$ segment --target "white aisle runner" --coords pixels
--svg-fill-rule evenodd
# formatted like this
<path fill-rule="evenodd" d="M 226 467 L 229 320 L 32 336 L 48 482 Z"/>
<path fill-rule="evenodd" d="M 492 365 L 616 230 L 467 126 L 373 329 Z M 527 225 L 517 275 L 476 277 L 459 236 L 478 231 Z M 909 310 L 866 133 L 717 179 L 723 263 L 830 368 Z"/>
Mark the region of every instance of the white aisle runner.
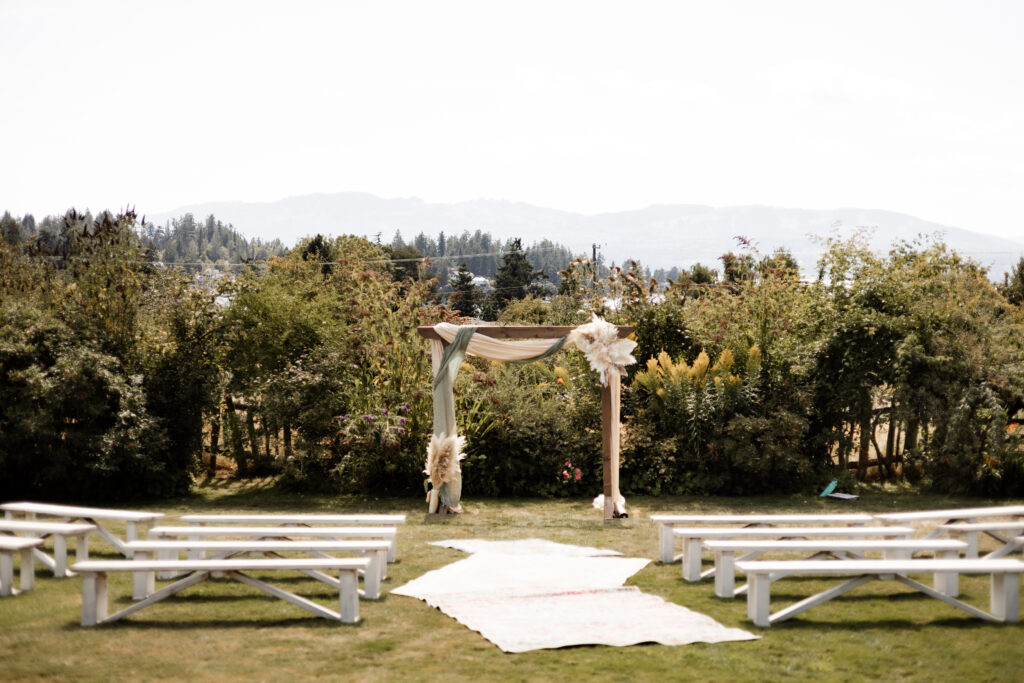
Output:
<path fill-rule="evenodd" d="M 564 556 L 555 546 L 562 545 L 544 541 L 541 554 L 493 552 L 484 540 L 473 545 L 482 552 L 428 573 L 396 589 L 391 593 L 422 599 L 485 637 L 507 653 L 588 644 L 622 646 L 654 641 L 667 645 L 757 639 L 755 635 L 739 629 L 727 628 L 706 616 L 621 584 L 649 563 L 648 559 L 580 556 L 588 549 L 563 545 Z M 528 539 L 534 546 L 541 539 Z M 448 541 L 436 542 L 447 547 Z"/>

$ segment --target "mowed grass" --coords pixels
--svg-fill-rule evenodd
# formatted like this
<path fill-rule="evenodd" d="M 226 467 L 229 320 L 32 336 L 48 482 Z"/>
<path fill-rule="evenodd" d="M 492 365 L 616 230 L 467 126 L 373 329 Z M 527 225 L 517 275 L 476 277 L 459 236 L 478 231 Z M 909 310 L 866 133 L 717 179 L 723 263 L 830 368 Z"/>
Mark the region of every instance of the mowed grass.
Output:
<path fill-rule="evenodd" d="M 344 680 L 697 680 L 701 681 L 840 680 L 1020 680 L 1024 655 L 1024 626 L 988 624 L 892 582 L 875 582 L 769 629 L 758 629 L 747 620 L 745 599 L 716 599 L 711 580 L 691 584 L 680 579 L 680 565 L 652 562 L 629 581 L 640 589 L 762 636 L 756 641 L 669 647 L 651 644 L 623 648 L 587 646 L 509 655 L 444 614 L 415 599 L 388 595 L 379 601 L 361 601 L 359 625 L 332 623 L 234 581 L 211 580 L 114 624 L 88 629 L 80 627 L 80 580 L 58 580 L 38 566 L 36 589 L 26 594 L 0 600 L 0 679 L 75 679 L 287 680 L 313 678 Z M 656 531 L 648 515 L 660 512 L 872 512 L 1017 503 L 919 495 L 912 490 L 876 489 L 851 502 L 826 501 L 813 496 L 740 498 L 630 498 L 631 519 L 606 523 L 587 501 L 465 500 L 466 513 L 458 517 L 428 518 L 421 500 L 302 496 L 278 493 L 266 482 L 207 484 L 183 501 L 130 507 L 166 512 L 168 523 L 189 512 L 402 512 L 409 520 L 399 531 L 399 561 L 391 566 L 384 591 L 465 556 L 461 553 L 428 545 L 427 541 L 455 538 L 513 539 L 530 537 L 616 549 L 630 556 L 656 558 Z M 337 610 L 337 592 L 311 579 L 269 575 L 265 578 Z M 836 580 L 782 579 L 772 590 L 774 608 L 831 586 Z M 988 577 L 961 577 L 962 599 L 988 610 Z M 130 574 L 116 574 L 111 581 L 111 610 L 130 605 Z M 92 557 L 115 557 L 108 545 L 91 537 Z"/>

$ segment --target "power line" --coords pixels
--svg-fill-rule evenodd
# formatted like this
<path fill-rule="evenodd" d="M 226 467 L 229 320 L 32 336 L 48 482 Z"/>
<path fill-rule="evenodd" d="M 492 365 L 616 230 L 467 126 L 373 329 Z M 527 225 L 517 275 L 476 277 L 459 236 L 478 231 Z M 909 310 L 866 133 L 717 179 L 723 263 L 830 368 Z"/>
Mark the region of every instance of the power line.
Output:
<path fill-rule="evenodd" d="M 424 256 L 416 258 L 390 259 L 357 259 L 364 263 L 399 263 L 448 261 L 461 259 L 493 256 L 498 257 L 513 253 L 512 250 L 480 253 L 438 256 Z M 139 260 L 127 260 L 123 263 L 155 265 L 167 267 L 182 266 L 246 266 L 267 265 L 270 259 L 279 257 L 270 257 L 249 262 L 226 263 L 218 261 L 190 262 L 174 261 L 175 262 Z M 86 260 L 98 258 L 94 256 L 74 255 L 61 256 L 57 255 L 40 255 L 35 258 L 41 257 L 56 260 Z M 545 247 L 541 248 L 529 248 L 521 251 L 526 255 L 547 252 L 553 252 L 570 251 L 563 247 Z M 323 265 L 344 265 L 348 261 L 314 261 Z"/>

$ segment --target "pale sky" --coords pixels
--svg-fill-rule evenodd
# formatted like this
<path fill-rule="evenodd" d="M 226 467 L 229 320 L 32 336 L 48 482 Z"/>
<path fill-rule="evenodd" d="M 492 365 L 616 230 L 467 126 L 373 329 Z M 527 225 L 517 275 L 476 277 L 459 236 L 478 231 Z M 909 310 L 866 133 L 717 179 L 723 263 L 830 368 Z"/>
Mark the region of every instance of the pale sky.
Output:
<path fill-rule="evenodd" d="M 585 213 L 637 209 L 655 203 L 756 204 L 817 209 L 853 207 L 899 211 L 950 225 L 1024 241 L 1024 1 L 645 1 L 600 2 L 437 0 L 346 2 L 0 0 L 0 210 L 44 216 L 74 207 L 115 210 L 131 203 L 144 214 L 207 201 L 270 201 L 302 193 L 354 191 L 448 203 L 490 197 Z"/>

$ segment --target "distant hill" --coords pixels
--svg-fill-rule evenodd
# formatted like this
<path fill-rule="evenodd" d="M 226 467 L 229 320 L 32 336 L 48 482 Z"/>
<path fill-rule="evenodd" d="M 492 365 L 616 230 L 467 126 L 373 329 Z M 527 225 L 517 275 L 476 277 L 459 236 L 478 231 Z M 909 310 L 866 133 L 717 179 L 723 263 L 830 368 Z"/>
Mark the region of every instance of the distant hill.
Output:
<path fill-rule="evenodd" d="M 525 245 L 547 239 L 566 246 L 575 253 L 589 253 L 596 242 L 605 261 L 621 264 L 632 257 L 651 269 L 691 266 L 695 261 L 718 267 L 717 257 L 736 248 L 735 236 L 742 235 L 752 240 L 764 254 L 783 246 L 791 251 L 805 272 L 811 272 L 820 250 L 809 237 L 862 226 L 875 228 L 873 246 L 886 249 L 894 240 L 943 232 L 947 245 L 989 267 L 992 279 L 1000 279 L 1024 253 L 1024 243 L 926 221 L 909 215 L 887 211 L 850 208 L 811 210 L 757 206 L 715 207 L 700 205 L 657 205 L 633 211 L 584 215 L 506 201 L 480 200 L 450 204 L 430 203 L 414 198 L 386 199 L 363 193 L 307 194 L 266 203 L 221 202 L 182 207 L 147 217 L 158 224 L 190 212 L 200 220 L 211 214 L 230 224 L 245 235 L 267 241 L 278 239 L 288 245 L 307 235 L 357 234 L 390 242 L 397 230 L 407 239 L 420 233 L 450 235 L 481 230 L 501 239 L 520 237 Z"/>

